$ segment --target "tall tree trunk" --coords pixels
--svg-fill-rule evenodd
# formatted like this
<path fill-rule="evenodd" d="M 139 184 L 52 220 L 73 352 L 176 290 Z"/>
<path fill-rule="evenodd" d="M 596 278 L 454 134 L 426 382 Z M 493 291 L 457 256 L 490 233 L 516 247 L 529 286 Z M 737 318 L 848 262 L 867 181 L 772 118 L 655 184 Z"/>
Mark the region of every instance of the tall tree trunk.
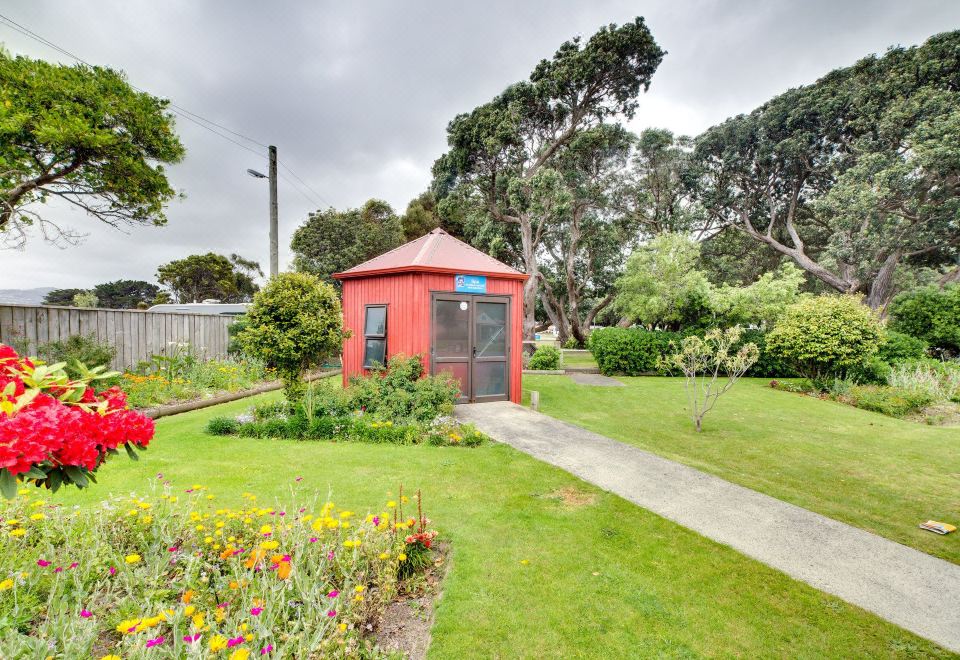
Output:
<path fill-rule="evenodd" d="M 953 283 L 960 283 L 960 265 L 958 265 L 938 279 L 938 285 L 942 288 Z"/>
<path fill-rule="evenodd" d="M 536 323 L 535 314 L 536 302 L 540 281 L 539 267 L 536 256 L 536 247 L 534 243 L 533 228 L 529 218 L 525 215 L 520 218 L 521 239 L 524 263 L 527 275 L 529 276 L 524 285 L 523 296 L 523 341 L 534 341 Z"/>
<path fill-rule="evenodd" d="M 885 316 L 887 304 L 892 296 L 893 288 L 893 277 L 902 253 L 898 250 L 894 250 L 884 261 L 871 283 L 865 302 L 870 308 Z"/>

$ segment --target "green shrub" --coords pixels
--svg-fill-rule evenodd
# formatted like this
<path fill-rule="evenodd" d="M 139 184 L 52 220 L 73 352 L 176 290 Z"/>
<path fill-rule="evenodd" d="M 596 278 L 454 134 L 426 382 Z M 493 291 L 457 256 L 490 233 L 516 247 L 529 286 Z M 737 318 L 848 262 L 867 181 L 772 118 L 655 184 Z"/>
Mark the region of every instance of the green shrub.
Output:
<path fill-rule="evenodd" d="M 791 363 L 769 351 L 767 345 L 767 333 L 758 329 L 743 330 L 739 343 L 735 344 L 734 349 L 738 349 L 747 343 L 751 343 L 758 347 L 759 357 L 746 373 L 747 377 L 775 377 L 782 378 L 795 377 L 800 375 Z"/>
<path fill-rule="evenodd" d="M 943 288 L 929 287 L 914 290 L 899 295 L 891 302 L 889 310 L 890 316 L 889 327 L 893 330 L 922 339 L 938 352 L 956 355 L 960 352 L 960 284 L 952 284 Z"/>
<path fill-rule="evenodd" d="M 888 376 L 888 383 L 892 386 L 925 393 L 935 401 L 947 401 L 960 402 L 960 362 L 950 361 L 943 361 L 926 358 L 925 359 L 905 361 L 893 366 Z"/>
<path fill-rule="evenodd" d="M 927 356 L 928 343 L 922 339 L 893 330 L 887 330 L 875 356 L 889 364 L 894 364 L 908 360 L 921 359 Z"/>
<path fill-rule="evenodd" d="M 245 313 L 235 317 L 231 324 L 227 326 L 228 338 L 228 344 L 227 349 L 228 355 L 235 356 L 241 355 L 243 351 L 237 339 L 237 335 L 247 327 L 248 323 Z"/>
<path fill-rule="evenodd" d="M 891 369 L 890 363 L 876 355 L 875 355 L 859 366 L 851 368 L 847 373 L 847 378 L 855 383 L 864 384 L 876 384 L 883 385 L 887 384 Z"/>
<path fill-rule="evenodd" d="M 634 376 L 657 371 L 662 358 L 670 352 L 671 343 L 679 338 L 676 333 L 664 331 L 650 331 L 638 328 L 600 328 L 593 331 L 590 336 L 590 348 L 601 372 L 606 375 L 620 374 Z"/>
<path fill-rule="evenodd" d="M 89 368 L 104 366 L 109 366 L 116 354 L 116 349 L 110 344 L 98 341 L 94 335 L 85 336 L 77 334 L 63 340 L 40 344 L 37 348 L 37 355 L 49 363 L 66 362 L 65 372 L 72 378 L 78 378 L 81 374 L 77 369 L 77 362 Z"/>
<path fill-rule="evenodd" d="M 569 337 L 563 344 L 562 349 L 572 350 L 583 349 L 584 347 L 583 343 L 579 342 L 575 337 Z"/>
<path fill-rule="evenodd" d="M 857 385 L 847 389 L 845 393 L 835 396 L 836 399 L 862 409 L 876 412 L 894 417 L 900 417 L 917 412 L 933 402 L 933 398 L 923 392 L 896 387 L 877 385 Z"/>
<path fill-rule="evenodd" d="M 561 353 L 557 348 L 545 345 L 541 345 L 535 351 L 529 362 L 529 369 L 536 370 L 554 370 L 559 369 Z"/>
<path fill-rule="evenodd" d="M 420 356 L 406 357 L 400 354 L 389 358 L 387 366 L 373 369 L 369 375 L 352 377 L 347 392 L 352 409 L 364 411 L 384 421 L 399 423 L 410 421 L 430 422 L 440 415 L 450 414 L 459 395 L 459 386 L 448 374 L 424 376 L 424 367 Z"/>
<path fill-rule="evenodd" d="M 784 315 L 766 337 L 766 345 L 771 354 L 791 363 L 801 374 L 822 386 L 859 368 L 876 353 L 881 341 L 882 327 L 872 311 L 853 296 L 823 295 L 804 300 L 788 307 Z"/>
<path fill-rule="evenodd" d="M 227 417 L 214 417 L 208 421 L 206 428 L 206 433 L 213 435 L 230 435 L 236 433 L 239 423 L 236 419 Z"/>
<path fill-rule="evenodd" d="M 307 388 L 302 379 L 305 370 L 322 364 L 329 356 L 339 353 L 345 336 L 340 302 L 336 290 L 313 275 L 302 273 L 282 273 L 271 278 L 265 287 L 255 295 L 252 306 L 246 316 L 247 326 L 236 335 L 237 346 L 246 354 L 259 357 L 267 364 L 274 366 L 284 383 L 286 396 L 290 400 L 300 400 Z"/>

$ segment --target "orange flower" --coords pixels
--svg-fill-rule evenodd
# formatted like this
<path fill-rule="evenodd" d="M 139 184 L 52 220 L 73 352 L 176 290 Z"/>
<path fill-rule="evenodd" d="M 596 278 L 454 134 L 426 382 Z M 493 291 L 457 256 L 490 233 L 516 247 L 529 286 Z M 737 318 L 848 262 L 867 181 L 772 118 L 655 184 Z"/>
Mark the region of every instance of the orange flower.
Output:
<path fill-rule="evenodd" d="M 284 580 L 288 579 L 290 575 L 291 571 L 291 566 L 290 562 L 281 562 L 278 567 L 277 572 L 279 579 Z"/>
<path fill-rule="evenodd" d="M 183 594 L 182 599 L 183 604 L 189 604 L 194 596 L 194 590 L 188 590 Z"/>

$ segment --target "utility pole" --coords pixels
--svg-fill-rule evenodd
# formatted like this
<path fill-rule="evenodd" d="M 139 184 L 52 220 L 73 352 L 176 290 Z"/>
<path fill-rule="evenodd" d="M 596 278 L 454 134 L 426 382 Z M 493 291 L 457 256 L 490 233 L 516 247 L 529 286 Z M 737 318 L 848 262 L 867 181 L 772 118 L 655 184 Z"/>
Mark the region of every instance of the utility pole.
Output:
<path fill-rule="evenodd" d="M 269 146 L 269 170 L 270 222 L 269 234 L 270 248 L 270 277 L 277 276 L 279 267 L 278 250 L 278 205 L 277 182 L 277 150 L 276 146 Z"/>

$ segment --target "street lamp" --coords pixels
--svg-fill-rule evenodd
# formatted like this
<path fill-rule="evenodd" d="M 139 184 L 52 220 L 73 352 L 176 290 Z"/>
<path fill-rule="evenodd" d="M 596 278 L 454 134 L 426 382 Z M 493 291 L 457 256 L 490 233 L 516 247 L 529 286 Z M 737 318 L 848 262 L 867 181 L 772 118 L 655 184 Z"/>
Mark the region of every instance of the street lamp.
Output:
<path fill-rule="evenodd" d="M 277 190 L 277 148 L 273 146 L 268 146 L 269 165 L 268 176 L 250 168 L 246 170 L 249 175 L 260 179 L 269 178 L 270 210 L 269 242 L 270 246 L 270 276 L 272 277 L 278 274 L 278 213 Z"/>

